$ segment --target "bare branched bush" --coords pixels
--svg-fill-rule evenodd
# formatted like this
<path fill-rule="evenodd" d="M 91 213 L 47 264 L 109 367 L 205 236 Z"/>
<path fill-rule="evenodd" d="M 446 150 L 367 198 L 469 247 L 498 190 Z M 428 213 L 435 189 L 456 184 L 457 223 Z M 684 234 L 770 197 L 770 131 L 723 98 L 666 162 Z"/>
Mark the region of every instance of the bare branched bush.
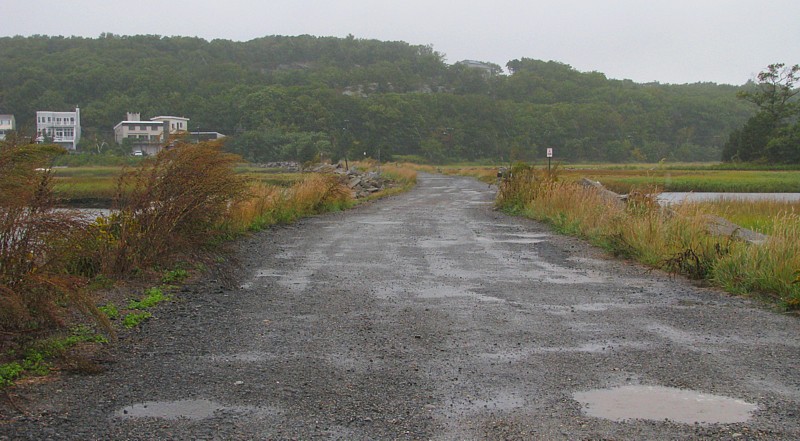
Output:
<path fill-rule="evenodd" d="M 84 232 L 83 224 L 73 212 L 57 209 L 52 189 L 52 176 L 48 167 L 54 157 L 65 152 L 59 147 L 51 145 L 20 144 L 15 139 L 0 144 L 0 330 L 34 329 L 62 324 L 68 306 L 75 306 L 87 312 L 98 313 L 83 288 L 83 279 L 67 273 L 69 256 L 73 255 Z"/>
<path fill-rule="evenodd" d="M 151 160 L 144 162 L 135 170 L 120 177 L 117 209 L 106 224 L 95 225 L 106 255 L 103 259 L 104 272 L 123 276 L 134 269 L 142 269 L 167 261 L 178 253 L 193 251 L 205 244 L 219 231 L 217 227 L 224 221 L 234 203 L 243 198 L 247 187 L 245 178 L 235 173 L 234 166 L 240 160 L 239 156 L 222 152 L 218 143 L 207 142 L 194 145 L 181 143 L 170 149 L 163 151 Z"/>

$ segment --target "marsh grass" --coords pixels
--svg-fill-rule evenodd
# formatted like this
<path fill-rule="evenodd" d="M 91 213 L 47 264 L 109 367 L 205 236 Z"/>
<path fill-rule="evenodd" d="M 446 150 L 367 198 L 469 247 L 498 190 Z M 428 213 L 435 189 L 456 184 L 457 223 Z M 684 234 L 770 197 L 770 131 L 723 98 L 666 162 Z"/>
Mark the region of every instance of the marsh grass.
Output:
<path fill-rule="evenodd" d="M 558 169 L 559 179 L 565 181 L 577 181 L 585 177 L 600 182 L 607 188 L 623 195 L 635 190 L 682 192 L 761 192 L 766 193 L 789 192 L 800 192 L 800 174 L 796 169 L 731 169 L 721 166 L 702 164 L 599 164 L 568 164 L 554 163 Z M 496 166 L 449 165 L 440 167 L 424 166 L 415 166 L 421 171 L 468 175 L 476 177 L 485 182 L 491 182 L 498 169 Z M 546 169 L 546 164 L 537 168 L 541 170 Z"/>
<path fill-rule="evenodd" d="M 633 193 L 629 204 L 620 204 L 606 198 L 595 189 L 556 179 L 534 177 L 534 171 L 518 169 L 513 178 L 503 182 L 498 195 L 497 204 L 502 209 L 549 223 L 561 233 L 583 237 L 616 255 L 637 260 L 650 266 L 695 278 L 707 280 L 736 294 L 769 295 L 786 308 L 800 309 L 800 283 L 794 283 L 800 269 L 800 225 L 797 214 L 789 213 L 774 219 L 771 238 L 764 245 L 753 245 L 709 232 L 706 219 L 711 210 L 702 204 L 684 204 L 669 210 L 661 208 L 655 201 L 655 194 L 649 192 Z"/>
<path fill-rule="evenodd" d="M 602 181 L 605 186 L 619 193 L 625 193 L 638 188 L 657 188 L 663 191 L 678 192 L 751 192 L 764 193 L 787 192 L 800 192 L 800 173 L 793 171 L 714 170 L 674 170 L 620 171 L 608 170 L 602 173 L 598 171 L 583 174 Z"/>
<path fill-rule="evenodd" d="M 786 222 L 798 218 L 790 215 L 800 214 L 800 202 L 792 202 L 768 200 L 758 201 L 730 200 L 719 200 L 700 203 L 708 212 L 727 219 L 740 226 L 768 235 L 772 234 L 776 227 L 776 223 L 780 224 L 779 228 Z"/>
<path fill-rule="evenodd" d="M 120 166 L 84 166 L 82 167 L 60 168 L 53 168 L 54 185 L 53 189 L 54 193 L 63 205 L 99 205 L 110 206 L 118 191 L 118 179 L 124 172 L 124 168 Z"/>

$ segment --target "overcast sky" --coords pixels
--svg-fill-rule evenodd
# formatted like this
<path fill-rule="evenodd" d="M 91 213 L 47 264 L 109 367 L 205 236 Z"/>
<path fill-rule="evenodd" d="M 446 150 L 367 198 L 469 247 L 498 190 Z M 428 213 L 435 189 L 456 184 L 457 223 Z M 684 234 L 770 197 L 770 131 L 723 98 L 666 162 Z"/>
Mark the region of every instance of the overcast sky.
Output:
<path fill-rule="evenodd" d="M 139 0 L 131 2 L 104 0 L 1 0 L 0 5 L 0 36 L 54 35 L 96 37 L 105 32 L 123 35 L 147 34 L 193 36 L 244 41 L 268 35 L 315 35 L 405 41 L 411 44 L 431 45 L 451 63 L 466 59 L 492 62 L 504 67 L 509 60 L 523 57 L 564 62 L 580 71 L 601 71 L 611 78 L 648 82 L 675 83 L 711 82 L 741 85 L 772 63 L 800 64 L 800 0 L 468 0 L 455 1 L 423 0 L 386 1 L 382 0 Z"/>

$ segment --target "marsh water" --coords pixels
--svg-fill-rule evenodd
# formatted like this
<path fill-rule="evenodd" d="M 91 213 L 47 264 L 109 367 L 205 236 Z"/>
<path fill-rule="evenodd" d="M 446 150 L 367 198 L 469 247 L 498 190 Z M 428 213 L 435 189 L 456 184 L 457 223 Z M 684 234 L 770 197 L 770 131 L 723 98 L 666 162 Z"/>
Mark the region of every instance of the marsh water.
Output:
<path fill-rule="evenodd" d="M 757 201 L 771 201 L 800 202 L 800 193 L 732 193 L 710 192 L 663 192 L 658 195 L 658 201 L 663 205 L 667 205 L 685 202 L 706 202 L 724 200 Z"/>

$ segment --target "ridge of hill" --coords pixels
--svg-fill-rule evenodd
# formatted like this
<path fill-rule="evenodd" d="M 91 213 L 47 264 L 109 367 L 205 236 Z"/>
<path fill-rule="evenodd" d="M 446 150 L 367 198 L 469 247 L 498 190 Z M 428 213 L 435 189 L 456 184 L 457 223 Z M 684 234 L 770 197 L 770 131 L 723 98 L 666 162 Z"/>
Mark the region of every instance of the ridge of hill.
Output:
<path fill-rule="evenodd" d="M 253 161 L 302 160 L 318 155 L 336 158 L 351 156 L 414 157 L 428 161 L 533 159 L 543 157 L 545 148 L 554 148 L 559 159 L 578 161 L 718 160 L 725 138 L 755 112 L 751 106 L 735 98 L 740 87 L 710 83 L 678 85 L 611 80 L 598 72 L 579 72 L 564 63 L 523 58 L 509 61 L 504 74 L 501 67 L 487 63 L 445 63 L 444 56 L 428 46 L 365 39 L 307 36 L 268 36 L 245 42 L 150 35 L 126 36 L 103 34 L 98 38 L 38 36 L 0 38 L 0 113 L 15 114 L 21 133 L 32 133 L 36 111 L 81 108 L 84 150 L 94 150 L 103 143 L 113 144 L 112 127 L 132 111 L 147 117 L 166 114 L 190 117 L 190 130 L 217 131 L 229 135 L 228 148 Z"/>

